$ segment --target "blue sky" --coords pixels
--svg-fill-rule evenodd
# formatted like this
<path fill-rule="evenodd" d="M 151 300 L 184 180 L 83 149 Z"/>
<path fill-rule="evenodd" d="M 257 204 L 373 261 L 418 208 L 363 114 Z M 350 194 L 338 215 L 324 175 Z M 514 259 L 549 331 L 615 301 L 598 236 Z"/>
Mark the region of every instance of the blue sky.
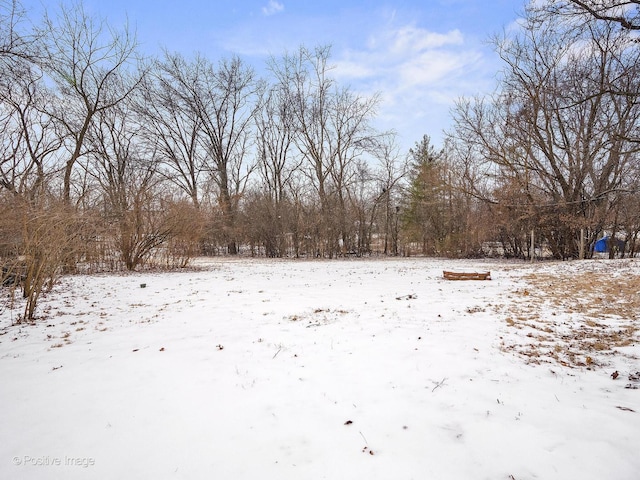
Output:
<path fill-rule="evenodd" d="M 340 82 L 363 94 L 381 92 L 382 98 L 376 126 L 382 130 L 393 129 L 399 133 L 399 142 L 404 151 L 412 146 L 426 133 L 438 144 L 442 141 L 442 130 L 451 127 L 449 110 L 457 97 L 489 92 L 493 89 L 500 64 L 487 41 L 488 37 L 513 23 L 524 5 L 521 0 L 442 0 L 366 1 L 344 0 L 238 0 L 232 1 L 172 0 L 83 0 L 86 11 L 106 17 L 113 26 L 119 27 L 127 20 L 135 28 L 143 51 L 152 54 L 160 52 L 162 47 L 189 55 L 195 52 L 204 53 L 215 62 L 221 58 L 237 54 L 260 70 L 268 57 L 296 50 L 300 46 L 331 45 L 335 76 Z M 53 9 L 59 1 L 22 0 L 25 7 L 39 9 L 43 3 Z"/>

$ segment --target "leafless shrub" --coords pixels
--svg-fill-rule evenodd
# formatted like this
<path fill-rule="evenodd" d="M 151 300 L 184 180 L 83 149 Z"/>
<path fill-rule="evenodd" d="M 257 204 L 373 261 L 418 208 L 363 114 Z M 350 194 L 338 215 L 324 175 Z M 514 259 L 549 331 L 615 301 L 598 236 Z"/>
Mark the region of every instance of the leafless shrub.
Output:
<path fill-rule="evenodd" d="M 165 266 L 169 268 L 184 268 L 189 264 L 190 260 L 199 254 L 205 226 L 205 216 L 202 211 L 191 204 L 183 201 L 168 204 L 166 216 L 164 221 L 170 233 L 166 246 L 162 251 L 164 254 L 162 260 Z"/>
<path fill-rule="evenodd" d="M 42 203 L 28 202 L 18 196 L 3 198 L 3 204 L 8 214 L 1 219 L 0 234 L 2 238 L 2 284 L 10 289 L 9 295 L 13 306 L 16 292 L 21 288 L 24 301 L 24 312 L 17 322 L 32 321 L 35 317 L 36 309 L 42 294 L 52 288 L 70 258 L 75 258 L 78 235 L 76 214 L 62 204 L 54 202 Z"/>

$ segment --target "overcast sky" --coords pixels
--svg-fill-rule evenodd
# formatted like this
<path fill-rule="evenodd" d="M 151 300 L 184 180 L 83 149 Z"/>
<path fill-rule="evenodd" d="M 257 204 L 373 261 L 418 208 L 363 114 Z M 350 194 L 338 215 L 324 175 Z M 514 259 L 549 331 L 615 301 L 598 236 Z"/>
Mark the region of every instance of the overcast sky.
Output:
<path fill-rule="evenodd" d="M 403 151 L 412 146 L 425 134 L 430 135 L 436 144 L 441 144 L 442 130 L 450 127 L 450 108 L 457 97 L 492 91 L 500 64 L 487 41 L 490 35 L 500 32 L 515 21 L 524 4 L 523 0 L 427 0 L 382 1 L 332 0 L 83 0 L 87 12 L 105 16 L 114 27 L 120 27 L 127 20 L 135 28 L 144 53 L 159 53 L 163 47 L 189 55 L 195 52 L 204 53 L 214 62 L 235 53 L 261 70 L 269 56 L 296 50 L 301 46 L 331 45 L 335 77 L 343 84 L 360 93 L 381 92 L 382 99 L 376 127 L 397 130 Z M 54 9 L 58 1 L 23 0 L 23 4 L 35 14 L 42 4 Z"/>

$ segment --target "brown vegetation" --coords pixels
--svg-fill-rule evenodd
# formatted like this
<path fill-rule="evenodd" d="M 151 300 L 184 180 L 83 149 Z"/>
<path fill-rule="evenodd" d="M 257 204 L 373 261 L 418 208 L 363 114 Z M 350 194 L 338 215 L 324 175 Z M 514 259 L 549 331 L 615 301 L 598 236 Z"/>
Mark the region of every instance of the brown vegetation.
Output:
<path fill-rule="evenodd" d="M 621 352 L 620 348 L 640 342 L 640 276 L 631 274 L 618 276 L 602 275 L 592 272 L 584 272 L 576 274 L 530 274 L 524 278 L 528 286 L 515 292 L 517 300 L 509 312 L 506 321 L 508 326 L 517 330 L 522 341 L 503 345 L 504 350 L 516 352 L 534 363 L 555 362 L 565 366 L 594 368 L 608 364 L 609 358 Z"/>

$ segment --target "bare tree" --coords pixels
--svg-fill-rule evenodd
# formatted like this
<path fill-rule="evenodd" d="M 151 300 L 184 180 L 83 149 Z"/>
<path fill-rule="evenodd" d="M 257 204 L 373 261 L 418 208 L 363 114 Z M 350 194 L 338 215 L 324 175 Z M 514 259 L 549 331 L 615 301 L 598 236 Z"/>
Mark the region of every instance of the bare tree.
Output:
<path fill-rule="evenodd" d="M 331 257 L 341 250 L 340 244 L 347 248 L 351 241 L 347 224 L 347 192 L 355 178 L 357 159 L 367 152 L 377 134 L 370 127 L 369 123 L 379 102 L 378 95 L 368 98 L 361 97 L 348 88 L 339 88 L 330 76 L 330 47 L 324 46 L 311 50 L 301 47 L 296 54 L 287 54 L 280 60 L 272 60 L 269 67 L 289 99 L 295 121 L 295 143 L 306 164 L 305 171 L 316 192 L 320 208 L 322 240 L 324 244 L 322 249 Z"/>
<path fill-rule="evenodd" d="M 257 152 L 259 160 L 259 166 L 263 183 L 270 196 L 276 204 L 285 198 L 288 185 L 293 174 L 301 166 L 301 161 L 295 157 L 293 151 L 295 130 L 294 119 L 290 99 L 277 84 L 267 91 L 259 113 L 256 117 L 257 133 Z"/>
<path fill-rule="evenodd" d="M 640 0 L 610 0 L 606 1 L 584 0 L 553 0 L 548 3 L 534 4 L 530 7 L 531 16 L 537 16 L 543 24 L 549 16 L 561 18 L 567 24 L 572 25 L 574 29 L 591 28 L 600 23 L 606 23 L 611 35 L 622 37 L 629 45 L 628 50 L 636 50 L 638 42 L 636 33 L 640 28 Z M 627 85 L 628 75 L 613 77 L 606 83 L 595 85 L 594 95 L 599 95 L 606 91 L 613 95 L 619 95 L 627 99 L 631 99 L 637 103 L 638 97 L 634 82 L 631 86 Z M 640 135 L 636 135 L 627 139 L 640 144 Z M 624 62 L 629 58 L 628 53 L 622 53 L 619 61 Z"/>
<path fill-rule="evenodd" d="M 90 161 L 87 165 L 88 173 L 94 177 L 104 198 L 104 217 L 114 234 L 116 245 L 122 260 L 128 270 L 132 270 L 144 262 L 157 247 L 165 243 L 171 234 L 171 230 L 163 220 L 163 213 L 159 207 L 157 194 L 160 178 L 157 171 L 158 161 L 153 151 L 146 151 L 139 140 L 140 123 L 135 120 L 135 114 L 128 101 L 98 113 L 89 133 L 91 148 Z"/>
<path fill-rule="evenodd" d="M 204 177 L 207 172 L 207 165 L 204 152 L 200 140 L 202 133 L 202 122 L 192 101 L 188 73 L 190 67 L 182 56 L 165 53 L 164 59 L 155 62 L 149 74 L 145 79 L 137 110 L 144 118 L 141 133 L 150 147 L 154 148 L 161 162 L 161 170 L 171 182 L 186 194 L 196 208 L 200 208 Z"/>
<path fill-rule="evenodd" d="M 49 103 L 50 94 L 46 88 L 36 62 L 38 55 L 35 42 L 36 36 L 33 31 L 26 28 L 25 14 L 18 1 L 0 1 L 0 130 L 3 140 L 0 145 L 0 187 L 19 195 L 33 195 L 44 186 L 45 162 L 60 145 L 57 132 L 54 131 L 51 120 L 44 111 Z"/>
<path fill-rule="evenodd" d="M 62 248 L 69 249 L 73 236 L 61 237 L 58 233 L 68 225 L 66 219 L 61 216 L 54 199 L 48 194 L 49 182 L 55 169 L 55 155 L 61 144 L 55 125 L 45 111 L 50 97 L 36 63 L 38 57 L 34 42 L 34 32 L 20 29 L 23 13 L 18 2 L 0 2 L 0 137 L 0 196 L 2 200 L 3 221 L 0 225 L 0 235 L 3 244 L 0 253 L 2 285 L 9 278 L 13 279 L 12 292 L 21 285 L 26 308 L 20 320 L 33 320 L 40 296 L 44 290 L 51 287 L 60 273 L 60 252 Z"/>
<path fill-rule="evenodd" d="M 25 18 L 25 12 L 20 2 L 16 0 L 0 0 L 0 70 L 3 74 L 6 67 L 10 70 L 13 62 L 18 61 L 18 62 L 25 61 L 32 62 L 36 55 L 34 48 L 35 32 L 22 29 Z"/>
<path fill-rule="evenodd" d="M 259 218 L 254 217 L 250 229 L 258 228 L 257 237 L 264 245 L 267 256 L 283 256 L 287 249 L 287 237 L 291 230 L 293 216 L 289 214 L 295 210 L 292 206 L 291 186 L 293 178 L 297 174 L 302 163 L 300 157 L 295 155 L 294 146 L 295 124 L 290 99 L 277 83 L 266 91 L 261 104 L 261 108 L 256 116 L 256 144 L 261 185 L 257 187 L 255 204 L 251 209 Z"/>
<path fill-rule="evenodd" d="M 24 62 L 15 62 L 10 75 L 7 71 L 0 81 L 0 129 L 4 141 L 0 147 L 0 186 L 17 195 L 21 195 L 34 200 L 46 186 L 46 178 L 53 173 L 55 166 L 55 157 L 62 143 L 54 122 L 46 112 L 49 102 L 49 94 L 38 72 L 31 63 Z"/>
<path fill-rule="evenodd" d="M 222 60 L 216 68 L 209 60 L 200 55 L 189 61 L 177 53 L 166 56 L 162 66 L 189 117 L 190 129 L 187 134 L 197 133 L 197 148 L 202 149 L 204 164 L 216 187 L 221 224 L 229 253 L 234 254 L 238 252 L 236 225 L 239 202 L 255 165 L 247 162 L 254 117 L 259 105 L 258 100 L 261 88 L 254 71 L 238 58 Z M 195 169 L 201 166 L 192 164 Z"/>
<path fill-rule="evenodd" d="M 206 62 L 202 65 L 202 73 L 195 85 L 194 105 L 202 124 L 202 141 L 218 192 L 218 200 L 227 239 L 228 253 L 233 254 L 238 253 L 236 222 L 239 203 L 250 176 L 256 165 L 247 161 L 254 119 L 259 106 L 258 99 L 263 87 L 256 77 L 255 72 L 240 59 L 236 58 L 221 60 L 216 70 Z"/>
<path fill-rule="evenodd" d="M 591 237 L 597 234 L 616 201 L 616 194 L 621 193 L 621 182 L 634 166 L 635 147 L 628 140 L 637 128 L 638 107 L 633 98 L 612 93 L 612 83 L 638 92 L 638 85 L 629 83 L 637 70 L 639 53 L 625 37 L 616 34 L 609 24 L 589 25 L 577 29 L 573 24 L 565 25 L 558 16 L 537 17 L 529 16 L 520 34 L 497 41 L 498 52 L 506 65 L 500 92 L 489 101 L 461 102 L 456 111 L 456 140 L 473 144 L 476 159 L 495 180 L 492 188 L 484 189 L 485 194 L 493 190 L 506 178 L 523 194 L 519 202 L 525 208 L 545 213 L 537 219 L 556 257 L 578 256 L 580 231 L 585 228 Z"/>
<path fill-rule="evenodd" d="M 627 30 L 640 30 L 640 0 L 551 0 L 548 5 L 543 5 L 543 10 L 548 13 L 569 16 L 587 15 L 596 19 L 614 23 Z"/>
<path fill-rule="evenodd" d="M 374 235 L 383 240 L 383 253 L 399 255 L 400 245 L 400 224 L 401 184 L 408 172 L 406 158 L 401 156 L 394 136 L 390 135 L 385 137 L 378 142 L 372 152 L 376 162 L 357 160 L 355 181 L 349 191 L 350 205 L 354 212 L 357 242 L 357 255 L 362 255 L 370 253 L 379 246 L 374 240 Z"/>
<path fill-rule="evenodd" d="M 58 101 L 49 113 L 59 124 L 60 134 L 64 136 L 68 154 L 64 163 L 63 198 L 65 203 L 70 204 L 73 170 L 80 157 L 87 152 L 87 135 L 96 115 L 112 108 L 129 96 L 141 78 L 134 76 L 130 78 L 128 69 L 135 59 L 136 40 L 127 27 L 121 33 L 108 26 L 104 20 L 93 18 L 86 13 L 81 2 L 67 6 L 61 6 L 57 16 L 45 15 L 43 26 L 39 29 L 43 69 L 57 88 Z"/>

